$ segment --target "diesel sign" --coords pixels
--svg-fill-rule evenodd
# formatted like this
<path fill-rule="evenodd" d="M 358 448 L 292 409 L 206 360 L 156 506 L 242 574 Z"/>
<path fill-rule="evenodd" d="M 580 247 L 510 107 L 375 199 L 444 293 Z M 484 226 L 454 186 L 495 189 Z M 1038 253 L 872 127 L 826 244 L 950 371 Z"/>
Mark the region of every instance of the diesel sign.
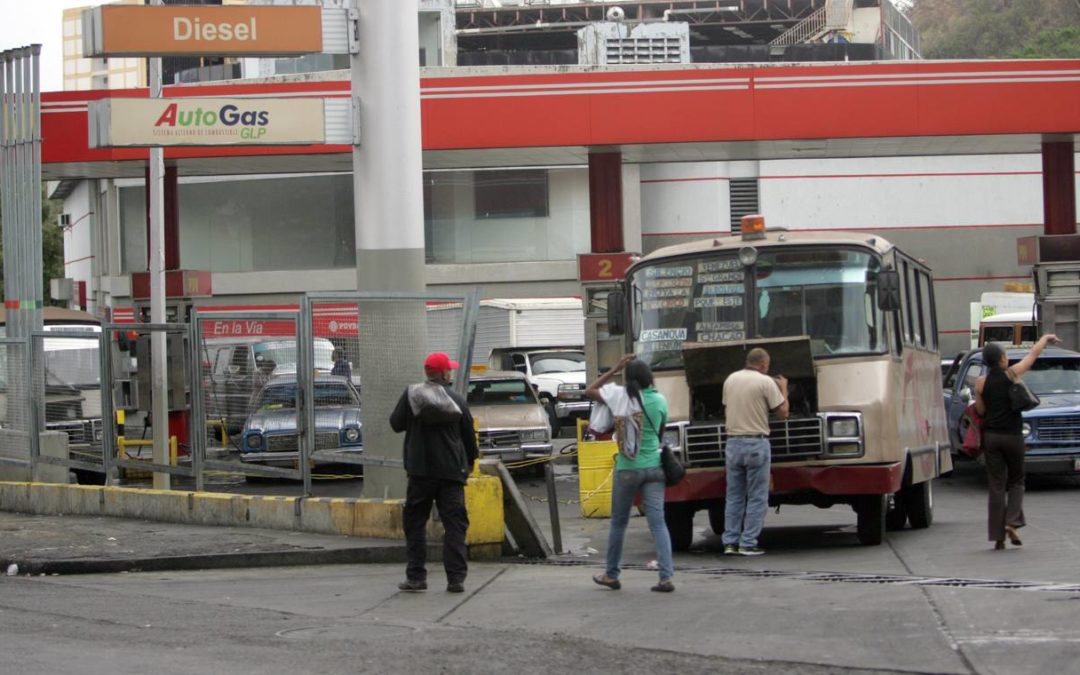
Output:
<path fill-rule="evenodd" d="M 160 56 L 200 54 L 250 56 L 296 55 L 323 52 L 323 8 L 319 6 L 192 6 L 105 5 L 83 11 L 84 57 L 118 56 Z"/>

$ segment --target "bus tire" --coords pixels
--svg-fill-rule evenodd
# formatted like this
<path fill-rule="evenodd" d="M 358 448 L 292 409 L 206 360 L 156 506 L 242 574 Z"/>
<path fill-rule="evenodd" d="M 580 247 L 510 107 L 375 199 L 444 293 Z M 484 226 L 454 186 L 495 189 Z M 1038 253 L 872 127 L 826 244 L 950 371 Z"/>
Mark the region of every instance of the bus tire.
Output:
<path fill-rule="evenodd" d="M 903 490 L 903 495 L 910 524 L 913 529 L 926 529 L 933 523 L 933 510 L 932 479 L 924 482 L 911 485 Z"/>
<path fill-rule="evenodd" d="M 867 546 L 880 545 L 884 539 L 887 501 L 887 495 L 865 495 L 860 500 L 856 508 L 857 518 L 857 537 L 860 543 Z"/>
<path fill-rule="evenodd" d="M 893 494 L 892 504 L 891 508 L 888 508 L 886 515 L 886 531 L 895 531 L 903 529 L 908 520 L 909 516 L 905 499 L 905 492 L 902 490 Z"/>
<path fill-rule="evenodd" d="M 670 536 L 673 551 L 688 551 L 693 541 L 693 524 L 694 510 L 692 505 L 684 503 L 667 503 L 664 507 L 665 522 Z"/>
<path fill-rule="evenodd" d="M 722 535 L 725 529 L 725 516 L 726 504 L 724 500 L 719 500 L 711 503 L 708 509 L 708 515 L 710 527 L 716 535 Z"/>

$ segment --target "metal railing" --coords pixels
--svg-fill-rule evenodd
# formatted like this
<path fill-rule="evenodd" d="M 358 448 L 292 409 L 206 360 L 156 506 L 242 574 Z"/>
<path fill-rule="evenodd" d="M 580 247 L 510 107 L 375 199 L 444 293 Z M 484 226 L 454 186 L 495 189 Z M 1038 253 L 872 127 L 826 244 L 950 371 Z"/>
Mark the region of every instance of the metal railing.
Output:
<path fill-rule="evenodd" d="M 846 29 L 851 19 L 854 6 L 854 0 L 827 0 L 825 5 L 774 39 L 770 44 L 774 46 L 788 46 L 810 42 L 830 32 Z"/>

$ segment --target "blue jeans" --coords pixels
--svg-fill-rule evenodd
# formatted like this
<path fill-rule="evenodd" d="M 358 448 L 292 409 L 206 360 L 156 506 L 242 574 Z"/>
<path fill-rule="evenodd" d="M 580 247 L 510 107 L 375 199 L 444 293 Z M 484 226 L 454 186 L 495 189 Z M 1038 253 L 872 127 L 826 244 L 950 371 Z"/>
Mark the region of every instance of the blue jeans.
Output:
<path fill-rule="evenodd" d="M 725 512 L 725 528 L 722 538 L 723 545 L 737 545 L 741 548 L 756 547 L 763 526 L 768 503 L 769 480 L 771 459 L 771 448 L 767 438 L 729 436 L 725 448 L 726 476 L 727 486 Z"/>
<path fill-rule="evenodd" d="M 623 543 L 635 495 L 640 489 L 647 521 L 656 546 L 660 580 L 671 580 L 674 574 L 671 542 L 664 518 L 664 505 L 665 483 L 662 467 L 646 469 L 630 469 L 616 470 L 613 477 L 612 498 L 612 510 L 608 544 L 606 556 L 607 576 L 613 579 L 619 579 Z"/>

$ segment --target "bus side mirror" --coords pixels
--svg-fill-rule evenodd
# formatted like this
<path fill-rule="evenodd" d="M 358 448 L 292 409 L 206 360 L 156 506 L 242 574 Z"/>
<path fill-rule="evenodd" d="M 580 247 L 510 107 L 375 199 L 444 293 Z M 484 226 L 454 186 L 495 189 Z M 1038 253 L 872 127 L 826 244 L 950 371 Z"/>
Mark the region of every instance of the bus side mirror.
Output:
<path fill-rule="evenodd" d="M 607 326 L 609 335 L 616 336 L 625 334 L 625 296 L 623 292 L 619 291 L 611 291 L 607 297 Z"/>
<path fill-rule="evenodd" d="M 899 273 L 895 270 L 882 270 L 877 274 L 878 296 L 878 306 L 880 310 L 888 312 L 898 311 L 901 307 L 900 278 Z"/>

